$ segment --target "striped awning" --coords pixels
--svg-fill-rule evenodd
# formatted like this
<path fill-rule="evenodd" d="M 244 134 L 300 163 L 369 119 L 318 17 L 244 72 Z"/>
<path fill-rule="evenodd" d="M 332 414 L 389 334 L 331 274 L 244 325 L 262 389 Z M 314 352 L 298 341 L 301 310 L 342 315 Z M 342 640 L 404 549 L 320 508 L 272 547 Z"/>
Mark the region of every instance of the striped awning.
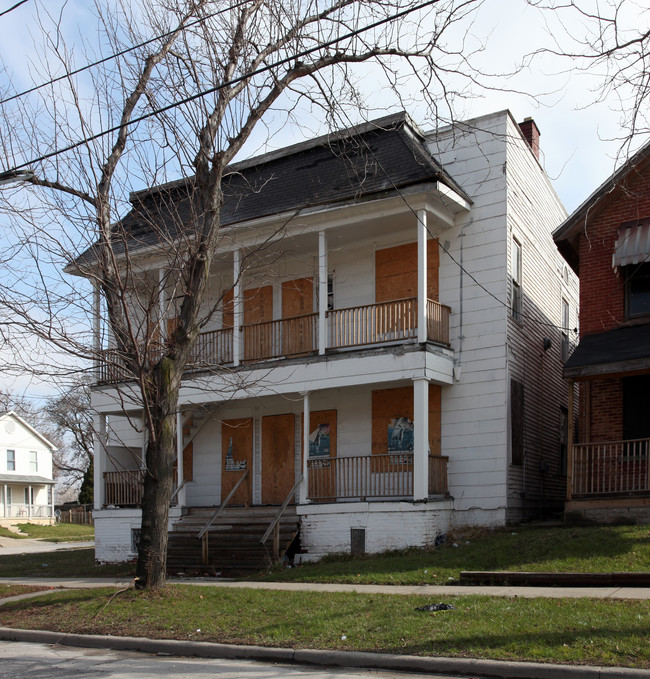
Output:
<path fill-rule="evenodd" d="M 615 245 L 612 264 L 614 268 L 643 263 L 647 261 L 650 262 L 650 218 L 625 223 L 620 226 L 619 231 L 618 238 Z"/>

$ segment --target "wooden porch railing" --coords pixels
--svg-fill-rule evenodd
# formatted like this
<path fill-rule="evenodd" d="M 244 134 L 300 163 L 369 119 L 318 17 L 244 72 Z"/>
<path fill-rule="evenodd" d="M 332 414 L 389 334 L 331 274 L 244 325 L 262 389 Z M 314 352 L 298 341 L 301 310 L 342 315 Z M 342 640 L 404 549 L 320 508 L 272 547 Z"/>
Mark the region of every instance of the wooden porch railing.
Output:
<path fill-rule="evenodd" d="M 415 338 L 417 334 L 417 298 L 411 298 L 381 303 L 327 311 L 329 322 L 329 340 L 328 347 L 335 348 L 349 347 Z"/>
<path fill-rule="evenodd" d="M 448 476 L 447 472 L 448 464 L 448 456 L 433 455 L 429 454 L 428 461 L 428 469 L 429 473 L 428 484 L 428 489 L 429 495 L 439 495 L 448 496 Z"/>
<path fill-rule="evenodd" d="M 122 470 L 116 471 L 104 472 L 105 494 L 105 505 L 113 505 L 122 507 L 127 506 L 140 506 L 142 501 L 142 496 L 145 470 Z"/>
<path fill-rule="evenodd" d="M 340 349 L 398 341 L 417 339 L 417 298 L 410 298 L 380 303 L 327 311 L 328 333 L 327 348 Z M 313 313 L 296 317 L 242 326 L 242 359 L 247 362 L 307 354 L 318 351 L 318 314 Z M 190 358 L 190 368 L 223 365 L 233 362 L 233 328 L 203 332 L 198 337 Z M 430 341 L 448 345 L 450 308 L 434 300 L 427 300 L 427 336 Z M 124 367 L 124 363 L 116 349 L 104 350 L 99 367 L 98 382 L 103 383 L 113 383 L 134 378 Z"/>
<path fill-rule="evenodd" d="M 427 337 L 430 341 L 439 343 L 449 345 L 449 322 L 451 310 L 449 306 L 444 305 L 437 301 L 429 299 L 427 302 Z"/>
<path fill-rule="evenodd" d="M 310 314 L 256 324 L 242 326 L 244 350 L 243 357 L 245 361 L 253 361 L 285 356 L 293 356 L 312 352 L 317 350 L 317 330 L 318 314 Z"/>
<path fill-rule="evenodd" d="M 198 365 L 207 365 L 211 366 L 227 364 L 233 361 L 233 328 L 225 328 L 223 329 L 204 332 L 199 335 L 193 348 L 190 359 L 190 363 L 195 367 Z"/>
<path fill-rule="evenodd" d="M 650 493 L 650 467 L 648 459 L 650 451 L 650 439 L 573 444 L 572 497 L 586 497 L 609 496 L 617 494 L 633 494 Z"/>

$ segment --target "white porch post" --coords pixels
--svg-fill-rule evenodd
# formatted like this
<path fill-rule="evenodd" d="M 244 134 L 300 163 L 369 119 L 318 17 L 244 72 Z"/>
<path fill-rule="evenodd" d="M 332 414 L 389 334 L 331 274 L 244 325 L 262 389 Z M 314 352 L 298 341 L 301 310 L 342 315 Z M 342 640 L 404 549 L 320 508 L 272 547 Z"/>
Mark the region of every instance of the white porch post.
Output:
<path fill-rule="evenodd" d="M 318 347 L 319 355 L 324 355 L 326 351 L 327 341 L 327 319 L 328 289 L 328 265 L 327 236 L 325 231 L 319 231 L 319 265 L 318 269 L 319 273 L 319 304 Z"/>
<path fill-rule="evenodd" d="M 428 460 L 429 444 L 428 440 L 429 418 L 429 406 L 428 402 L 429 390 L 429 381 L 425 378 L 417 378 L 413 380 L 414 394 L 414 449 L 413 472 L 413 501 L 428 499 Z"/>
<path fill-rule="evenodd" d="M 240 365 L 241 355 L 241 322 L 242 318 L 241 299 L 241 254 L 240 250 L 235 250 L 233 254 L 233 278 L 234 282 L 233 293 L 233 361 L 235 366 Z"/>
<path fill-rule="evenodd" d="M 4 517 L 9 517 L 10 508 L 8 500 L 8 494 L 7 485 L 5 482 L 4 487 Z"/>
<path fill-rule="evenodd" d="M 176 426 L 177 430 L 176 434 L 177 442 L 177 488 L 180 488 L 183 482 L 183 420 L 181 411 L 179 410 L 176 415 Z M 184 506 L 186 499 L 185 486 L 176 495 L 177 506 Z"/>
<path fill-rule="evenodd" d="M 33 486 L 29 484 L 28 489 L 28 494 L 27 498 L 28 502 L 28 517 L 30 518 L 32 517 L 33 509 Z"/>
<path fill-rule="evenodd" d="M 106 469 L 106 415 L 98 413 L 94 414 L 94 510 L 100 510 L 105 503 L 105 486 L 103 480 L 103 476 Z"/>
<path fill-rule="evenodd" d="M 308 464 L 309 450 L 310 428 L 310 407 L 309 392 L 303 392 L 303 439 L 302 446 L 303 450 L 302 481 L 300 485 L 300 503 L 305 504 L 309 502 L 308 497 Z"/>
<path fill-rule="evenodd" d="M 417 315 L 418 327 L 418 342 L 422 343 L 427 341 L 427 308 L 428 304 L 427 277 L 428 270 L 427 261 L 427 217 L 425 209 L 417 211 L 417 234 L 418 268 L 417 272 L 418 284 Z"/>
<path fill-rule="evenodd" d="M 95 281 L 93 284 L 93 344 L 95 375 L 95 379 L 99 382 L 101 375 L 100 376 L 101 366 L 101 318 L 100 313 L 101 309 L 100 302 L 100 291 L 99 284 Z"/>

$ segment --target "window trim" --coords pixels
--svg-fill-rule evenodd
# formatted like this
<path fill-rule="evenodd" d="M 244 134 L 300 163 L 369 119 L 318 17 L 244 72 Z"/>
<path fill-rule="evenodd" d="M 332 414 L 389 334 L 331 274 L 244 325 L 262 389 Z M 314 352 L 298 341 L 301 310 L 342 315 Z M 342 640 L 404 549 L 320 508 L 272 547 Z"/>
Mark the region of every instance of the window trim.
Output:
<path fill-rule="evenodd" d="M 513 319 L 519 323 L 523 322 L 522 314 L 523 308 L 523 296 L 522 273 L 523 267 L 522 263 L 523 257 L 523 248 L 522 243 L 514 236 L 512 237 L 511 286 L 511 315 Z"/>
<path fill-rule="evenodd" d="M 15 449 L 6 449 L 6 471 L 16 471 L 16 460 Z"/>
<path fill-rule="evenodd" d="M 29 450 L 29 469 L 31 473 L 38 473 L 38 451 Z"/>
<path fill-rule="evenodd" d="M 624 311 L 626 320 L 633 320 L 642 318 L 646 318 L 650 316 L 650 311 L 632 313 L 630 312 L 631 290 L 631 283 L 635 273 L 643 269 L 643 277 L 646 277 L 650 279 L 650 262 L 646 262 L 639 264 L 627 265 L 624 270 Z"/>

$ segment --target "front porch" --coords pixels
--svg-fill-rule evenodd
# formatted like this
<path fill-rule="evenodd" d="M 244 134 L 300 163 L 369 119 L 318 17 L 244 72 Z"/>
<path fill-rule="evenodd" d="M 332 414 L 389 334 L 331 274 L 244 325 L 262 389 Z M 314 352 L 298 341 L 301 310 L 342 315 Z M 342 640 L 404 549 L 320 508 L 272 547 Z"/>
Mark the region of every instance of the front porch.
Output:
<path fill-rule="evenodd" d="M 308 477 L 307 499 L 308 503 L 379 500 L 405 501 L 413 498 L 413 478 L 414 472 L 413 453 L 355 456 L 335 458 L 308 457 L 307 461 Z M 140 507 L 142 500 L 142 486 L 145 472 L 141 469 L 104 471 L 104 505 L 111 507 Z M 444 456 L 428 455 L 428 480 L 429 496 L 448 497 L 447 472 L 448 458 Z"/>
<path fill-rule="evenodd" d="M 565 506 L 565 517 L 569 520 L 584 520 L 607 523 L 650 522 L 650 466 L 649 462 L 650 438 L 613 441 L 608 441 L 574 444 L 571 449 L 567 499 Z"/>

